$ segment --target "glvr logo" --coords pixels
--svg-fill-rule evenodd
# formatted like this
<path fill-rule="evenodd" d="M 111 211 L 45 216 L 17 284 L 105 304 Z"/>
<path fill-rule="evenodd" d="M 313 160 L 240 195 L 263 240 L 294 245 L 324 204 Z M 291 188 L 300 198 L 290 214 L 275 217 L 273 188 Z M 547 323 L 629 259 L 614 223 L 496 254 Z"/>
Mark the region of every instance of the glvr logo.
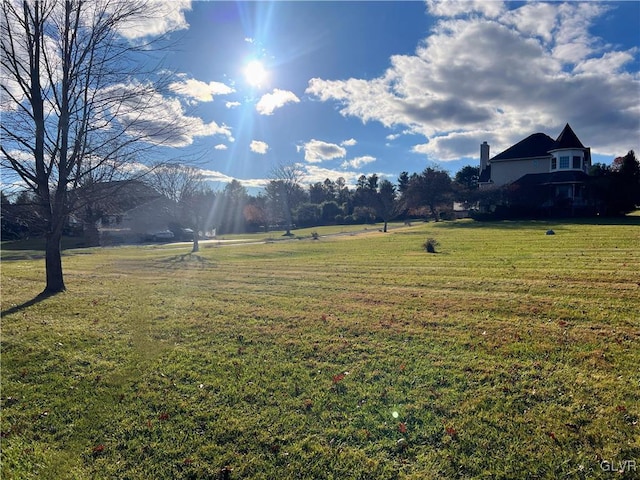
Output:
<path fill-rule="evenodd" d="M 611 462 L 604 460 L 600 462 L 600 466 L 603 471 L 610 472 L 620 472 L 620 473 L 632 471 L 637 471 L 637 465 L 635 460 L 625 460 L 617 462 Z"/>

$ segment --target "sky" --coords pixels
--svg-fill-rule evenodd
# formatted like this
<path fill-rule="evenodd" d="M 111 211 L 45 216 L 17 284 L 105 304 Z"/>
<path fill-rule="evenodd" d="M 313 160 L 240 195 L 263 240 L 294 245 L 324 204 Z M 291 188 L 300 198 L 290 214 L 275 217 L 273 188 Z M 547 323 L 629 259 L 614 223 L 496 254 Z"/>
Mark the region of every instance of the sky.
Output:
<path fill-rule="evenodd" d="M 640 2 L 508 2 L 481 0 L 456 1 L 332 2 L 233 2 L 173 0 L 161 20 L 133 25 L 122 33 L 133 40 L 172 29 L 170 47 L 163 53 L 162 68 L 175 73 L 165 92 L 159 93 L 156 114 L 180 119 L 175 135 L 152 155 L 197 163 L 217 189 L 235 178 L 253 192 L 264 186 L 277 165 L 298 164 L 308 183 L 343 177 L 352 186 L 360 175 L 376 174 L 395 182 L 400 172 L 419 172 L 428 166 L 437 166 L 454 174 L 466 165 L 478 166 L 481 142 L 489 142 L 492 157 L 533 133 L 542 132 L 556 138 L 568 122 L 585 146 L 591 147 L 593 162 L 608 163 L 632 149 L 640 151 Z"/>

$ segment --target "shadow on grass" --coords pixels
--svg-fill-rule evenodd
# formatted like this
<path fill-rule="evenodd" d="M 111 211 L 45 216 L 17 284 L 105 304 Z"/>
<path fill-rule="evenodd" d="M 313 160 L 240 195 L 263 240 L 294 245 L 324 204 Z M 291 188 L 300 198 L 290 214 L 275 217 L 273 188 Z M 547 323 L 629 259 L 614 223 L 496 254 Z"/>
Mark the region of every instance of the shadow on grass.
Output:
<path fill-rule="evenodd" d="M 177 255 L 158 261 L 161 263 L 167 265 L 168 268 L 177 268 L 195 266 L 202 268 L 209 266 L 215 266 L 215 264 L 209 260 L 206 259 L 195 253 L 187 253 L 185 254 Z"/>
<path fill-rule="evenodd" d="M 1 246 L 1 259 L 6 261 L 17 260 L 37 260 L 45 258 L 45 239 L 40 237 L 27 239 L 2 241 Z M 70 254 L 65 252 L 67 250 L 74 250 L 86 248 L 90 248 L 82 238 L 78 237 L 66 237 L 62 237 L 61 248 L 64 256 Z M 75 250 L 72 254 L 80 253 Z"/>
<path fill-rule="evenodd" d="M 5 250 L 20 251 L 24 250 L 43 251 L 45 250 L 46 240 L 42 237 L 31 238 L 18 240 L 8 240 L 2 242 L 2 249 Z M 73 237 L 63 236 L 61 243 L 62 250 L 88 247 L 88 246 L 84 238 L 80 237 Z"/>
<path fill-rule="evenodd" d="M 47 299 L 56 295 L 55 293 L 42 292 L 32 299 L 3 311 L 0 312 L 0 318 L 19 312 L 23 310 L 41 302 Z"/>

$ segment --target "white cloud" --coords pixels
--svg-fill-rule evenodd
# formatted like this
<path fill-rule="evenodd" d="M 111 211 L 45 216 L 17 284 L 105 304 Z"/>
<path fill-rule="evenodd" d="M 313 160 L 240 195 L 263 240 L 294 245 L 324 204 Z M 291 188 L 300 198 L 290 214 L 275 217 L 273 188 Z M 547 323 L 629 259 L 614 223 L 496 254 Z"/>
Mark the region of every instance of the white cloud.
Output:
<path fill-rule="evenodd" d="M 219 144 L 215 146 L 214 147 L 215 150 L 219 150 L 224 151 L 222 150 L 226 150 L 229 148 L 224 144 Z"/>
<path fill-rule="evenodd" d="M 611 52 L 607 52 L 598 58 L 590 58 L 578 64 L 573 71 L 589 75 L 604 76 L 612 72 L 620 71 L 625 64 L 632 62 L 635 56 L 638 52 L 638 47 L 627 51 Z"/>
<path fill-rule="evenodd" d="M 329 143 L 319 140 L 313 139 L 301 146 L 305 153 L 305 160 L 310 163 L 316 163 L 337 158 L 342 158 L 346 156 L 346 149 L 336 144 Z M 298 151 L 301 149 L 298 146 Z"/>
<path fill-rule="evenodd" d="M 282 107 L 288 103 L 299 103 L 300 101 L 298 97 L 292 92 L 278 89 L 274 89 L 273 92 L 263 95 L 256 105 L 256 110 L 262 115 L 272 115 L 275 110 Z"/>
<path fill-rule="evenodd" d="M 357 141 L 353 138 L 352 138 L 341 142 L 342 147 L 343 146 L 353 146 L 357 144 Z"/>
<path fill-rule="evenodd" d="M 229 109 L 232 108 L 236 107 L 241 105 L 241 103 L 236 101 L 229 101 L 225 103 L 225 107 Z"/>
<path fill-rule="evenodd" d="M 354 171 L 348 171 L 324 168 L 314 164 L 307 164 L 301 167 L 304 173 L 304 179 L 305 183 L 310 184 L 321 182 L 328 178 L 334 181 L 339 178 L 344 178 L 347 186 L 354 187 L 358 178 L 363 173 Z"/>
<path fill-rule="evenodd" d="M 504 11 L 504 4 L 502 1 L 492 0 L 427 0 L 426 2 L 429 13 L 435 16 L 446 17 L 454 17 L 463 15 L 467 15 L 471 13 L 481 13 L 488 17 L 496 17 Z"/>
<path fill-rule="evenodd" d="M 250 143 L 250 150 L 255 153 L 262 154 L 266 154 L 269 148 L 269 146 L 266 142 L 254 140 Z"/>
<path fill-rule="evenodd" d="M 154 0 L 150 2 L 141 3 L 137 0 L 129 0 L 131 4 L 140 3 L 144 9 L 144 14 L 138 15 L 130 18 L 120 26 L 119 33 L 126 38 L 131 39 L 138 39 L 150 36 L 157 36 L 165 34 L 169 32 L 185 29 L 189 27 L 184 15 L 185 11 L 191 10 L 191 0 L 178 0 L 164 1 Z M 121 2 L 111 2 L 109 5 L 112 9 L 119 8 Z M 90 5 L 95 2 L 87 2 Z"/>
<path fill-rule="evenodd" d="M 23 92 L 18 83 L 11 77 L 4 74 L 2 79 L 4 84 L 0 89 L 0 112 L 6 112 L 18 110 L 20 103 L 25 99 Z"/>
<path fill-rule="evenodd" d="M 199 117 L 188 116 L 177 98 L 166 98 L 153 89 L 152 85 L 132 82 L 128 84 L 116 84 L 108 87 L 99 92 L 96 101 L 104 101 L 107 108 L 113 109 L 117 107 L 117 115 L 114 120 L 130 135 L 148 143 L 176 147 L 186 146 L 192 144 L 194 137 L 219 135 L 226 136 L 229 141 L 233 141 L 230 128 L 213 121 L 206 123 Z M 110 117 L 111 113 L 107 109 L 103 113 L 104 118 Z M 102 128 L 110 128 L 105 123 Z"/>
<path fill-rule="evenodd" d="M 607 11 L 609 7 L 597 2 L 577 2 L 561 4 L 557 8 L 557 28 L 554 32 L 554 40 L 556 45 L 553 51 L 553 57 L 567 64 L 573 65 L 597 53 L 597 38 L 589 32 L 589 28 L 595 19 Z"/>
<path fill-rule="evenodd" d="M 215 95 L 224 95 L 232 93 L 236 90 L 222 83 L 213 81 L 208 83 L 193 79 L 186 79 L 188 80 L 171 83 L 168 88 L 179 94 L 201 102 L 208 102 L 213 101 Z"/>
<path fill-rule="evenodd" d="M 365 165 L 376 161 L 376 158 L 372 156 L 361 156 L 353 159 L 344 161 L 341 165 L 341 168 L 353 168 L 358 169 Z"/>
<path fill-rule="evenodd" d="M 508 12 L 504 15 L 503 20 L 505 24 L 513 26 L 520 32 L 526 35 L 537 36 L 549 44 L 553 38 L 553 31 L 557 28 L 558 22 L 557 7 L 548 3 L 532 3 L 524 5 L 517 9 Z"/>
<path fill-rule="evenodd" d="M 466 157 L 479 157 L 479 139 L 488 141 L 490 145 L 496 145 L 496 142 L 508 143 L 508 139 L 506 140 L 500 139 L 495 135 L 490 132 L 479 130 L 473 130 L 464 132 L 454 132 L 430 138 L 428 143 L 419 144 L 412 147 L 413 152 L 425 155 L 431 159 L 444 162 L 459 160 L 461 156 Z"/>
<path fill-rule="evenodd" d="M 359 118 L 364 122 L 375 121 L 387 127 L 404 127 L 405 132 L 422 135 L 429 141 L 413 149 L 417 152 L 427 154 L 433 161 L 446 161 L 468 156 L 477 157 L 480 143 L 485 140 L 497 142 L 491 148 L 496 152 L 533 133 L 544 132 L 551 136 L 557 136 L 568 121 L 584 143 L 600 154 L 617 154 L 628 150 L 639 129 L 640 105 L 636 102 L 640 81 L 638 72 L 627 73 L 622 69 L 638 57 L 638 49 L 622 50 L 607 46 L 589 31 L 596 18 L 611 7 L 590 2 L 530 4 L 515 4 L 517 8 L 507 11 L 501 3 L 484 2 L 428 2 L 429 12 L 444 16 L 411 55 L 397 55 L 390 58 L 390 66 L 382 76 L 369 80 L 350 78 L 345 80 L 311 79 L 305 92 L 323 101 L 337 102 L 341 115 Z"/>
<path fill-rule="evenodd" d="M 198 169 L 198 172 L 203 176 L 205 180 L 213 182 L 221 182 L 228 183 L 232 181 L 234 177 L 231 177 L 218 171 L 205 169 Z"/>
<path fill-rule="evenodd" d="M 35 166 L 35 162 L 33 154 L 30 153 L 23 150 L 12 149 L 7 152 L 11 158 L 18 160 L 21 163 L 25 164 L 29 164 L 31 166 Z M 5 160 L 6 158 L 4 154 L 0 153 L 0 159 Z"/>

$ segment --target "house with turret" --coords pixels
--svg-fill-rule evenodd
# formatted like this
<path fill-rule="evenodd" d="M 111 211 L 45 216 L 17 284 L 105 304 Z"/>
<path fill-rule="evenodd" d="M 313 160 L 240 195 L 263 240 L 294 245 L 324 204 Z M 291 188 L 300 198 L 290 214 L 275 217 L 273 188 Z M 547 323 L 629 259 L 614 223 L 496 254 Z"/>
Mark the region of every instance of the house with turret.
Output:
<path fill-rule="evenodd" d="M 522 140 L 495 156 L 490 158 L 490 147 L 486 141 L 480 146 L 480 166 L 479 189 L 484 190 L 503 188 L 507 193 L 509 206 L 528 211 L 557 215 L 585 213 L 594 206 L 588 194 L 589 177 L 588 172 L 591 166 L 591 155 L 590 148 L 584 146 L 570 126 L 566 124 L 563 130 L 555 140 L 544 133 L 535 133 Z"/>

